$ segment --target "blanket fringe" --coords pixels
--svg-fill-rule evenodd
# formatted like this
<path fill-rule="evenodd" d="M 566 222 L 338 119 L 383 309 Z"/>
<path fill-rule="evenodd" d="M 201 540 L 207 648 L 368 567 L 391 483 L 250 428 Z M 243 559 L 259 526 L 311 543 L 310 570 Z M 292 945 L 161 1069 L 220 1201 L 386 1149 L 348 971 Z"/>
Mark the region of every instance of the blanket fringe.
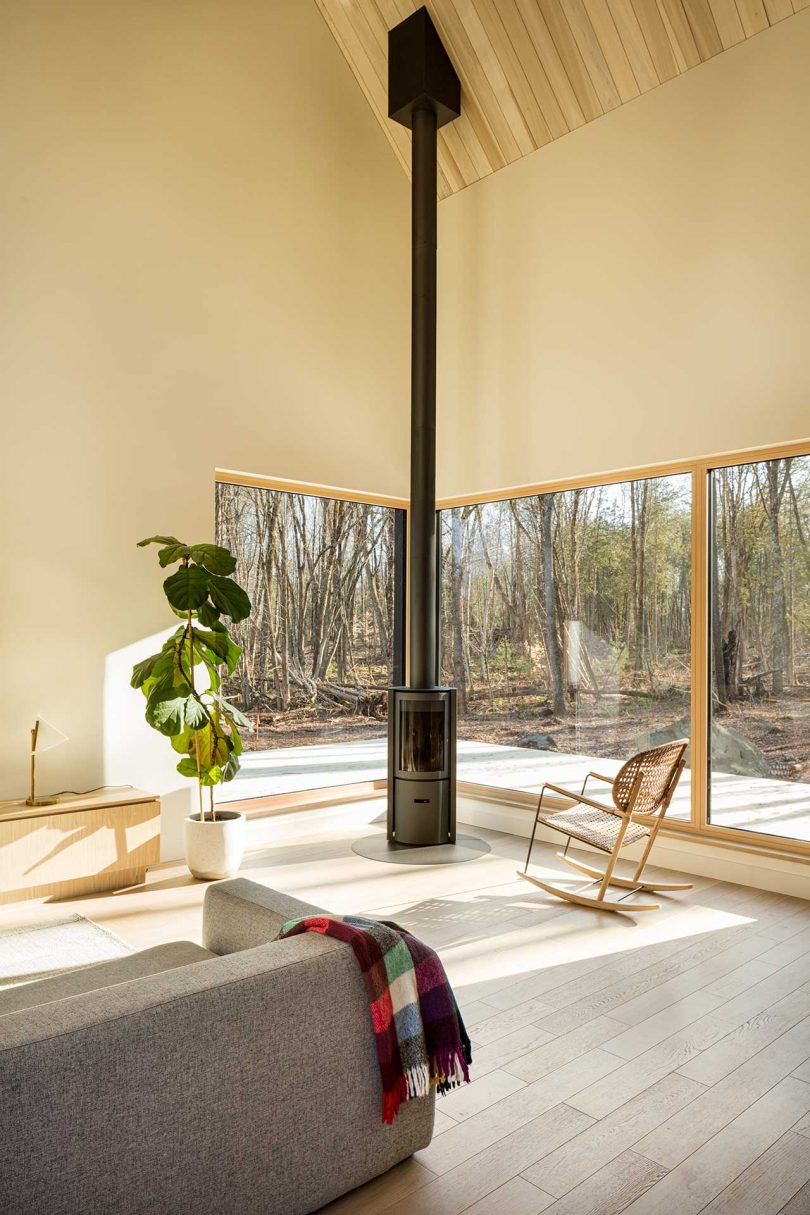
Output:
<path fill-rule="evenodd" d="M 431 1059 L 431 1077 L 438 1093 L 442 1095 L 465 1083 L 469 1083 L 469 1071 L 468 1062 L 460 1046 L 450 1050 L 441 1052 Z"/>
<path fill-rule="evenodd" d="M 408 1080 L 404 1074 L 397 1079 L 396 1087 L 392 1090 L 383 1091 L 383 1122 L 387 1125 L 392 1125 L 398 1113 L 401 1103 L 408 1100 Z"/>
<path fill-rule="evenodd" d="M 383 1122 L 388 1125 L 392 1124 L 398 1113 L 401 1104 L 415 1098 L 427 1096 L 432 1085 L 442 1095 L 469 1082 L 469 1069 L 461 1047 L 445 1051 L 431 1057 L 430 1064 L 413 1067 L 400 1077 L 395 1088 L 383 1093 Z"/>
<path fill-rule="evenodd" d="M 408 1093 L 407 1099 L 429 1095 L 431 1082 L 430 1071 L 427 1063 L 411 1067 L 405 1074 L 407 1079 Z"/>

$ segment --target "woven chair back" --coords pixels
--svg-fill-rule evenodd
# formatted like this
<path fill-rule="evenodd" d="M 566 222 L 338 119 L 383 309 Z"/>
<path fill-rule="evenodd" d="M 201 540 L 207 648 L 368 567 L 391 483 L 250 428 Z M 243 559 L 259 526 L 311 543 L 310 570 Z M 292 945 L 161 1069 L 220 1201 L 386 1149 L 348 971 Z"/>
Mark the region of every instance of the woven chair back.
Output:
<path fill-rule="evenodd" d="M 653 814 L 660 809 L 668 792 L 678 766 L 689 743 L 689 739 L 679 739 L 639 753 L 626 762 L 619 772 L 613 784 L 613 801 L 620 810 L 625 811 L 632 808 L 634 813 Z M 638 780 L 637 792 L 631 808 L 631 799 Z"/>

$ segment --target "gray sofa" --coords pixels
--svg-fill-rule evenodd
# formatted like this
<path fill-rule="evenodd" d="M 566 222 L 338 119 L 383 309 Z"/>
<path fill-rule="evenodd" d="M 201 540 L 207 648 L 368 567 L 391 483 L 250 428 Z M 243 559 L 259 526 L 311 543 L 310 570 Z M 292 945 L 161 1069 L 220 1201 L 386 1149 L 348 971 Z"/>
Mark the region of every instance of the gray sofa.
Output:
<path fill-rule="evenodd" d="M 407 1102 L 392 1127 L 382 1125 L 380 1081 L 366 994 L 353 953 L 345 944 L 310 933 L 276 942 L 279 926 L 289 918 L 320 910 L 245 879 L 211 885 L 204 896 L 204 949 L 189 942 L 172 943 L 0 993 L 0 1210 L 6 1215 L 131 1215 L 175 1215 L 198 1211 L 304 1215 L 379 1174 L 430 1143 L 434 1117 L 434 1097 Z"/>

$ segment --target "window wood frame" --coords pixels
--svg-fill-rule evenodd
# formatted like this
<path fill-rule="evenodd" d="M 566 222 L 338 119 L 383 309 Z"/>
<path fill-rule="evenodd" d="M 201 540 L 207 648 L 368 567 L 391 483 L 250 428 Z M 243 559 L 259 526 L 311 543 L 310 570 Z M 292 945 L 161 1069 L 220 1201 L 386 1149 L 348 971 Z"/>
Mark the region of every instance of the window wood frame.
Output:
<path fill-rule="evenodd" d="M 554 480 L 438 499 L 437 510 L 561 492 L 690 473 L 692 490 L 691 553 L 691 815 L 689 822 L 668 818 L 662 827 L 667 833 L 695 838 L 709 843 L 774 855 L 788 855 L 797 860 L 810 861 L 810 842 L 714 824 L 709 821 L 708 739 L 709 731 L 711 663 L 709 649 L 709 544 L 709 489 L 711 472 L 719 468 L 810 455 L 810 439 L 806 439 L 704 456 Z M 459 781 L 459 791 L 490 800 L 501 792 L 513 805 L 535 805 L 533 794 Z"/>

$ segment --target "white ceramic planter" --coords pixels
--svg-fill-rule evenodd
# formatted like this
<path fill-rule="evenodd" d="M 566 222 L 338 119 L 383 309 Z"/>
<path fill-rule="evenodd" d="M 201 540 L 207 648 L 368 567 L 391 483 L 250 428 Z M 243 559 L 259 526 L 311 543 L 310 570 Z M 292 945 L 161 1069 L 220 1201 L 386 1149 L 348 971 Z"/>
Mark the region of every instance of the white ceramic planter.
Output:
<path fill-rule="evenodd" d="M 238 811 L 217 809 L 215 821 L 206 820 L 201 822 L 198 814 L 188 815 L 184 824 L 186 861 L 189 869 L 194 877 L 206 880 L 216 880 L 234 875 L 239 869 L 244 855 L 246 828 L 245 816 Z"/>

